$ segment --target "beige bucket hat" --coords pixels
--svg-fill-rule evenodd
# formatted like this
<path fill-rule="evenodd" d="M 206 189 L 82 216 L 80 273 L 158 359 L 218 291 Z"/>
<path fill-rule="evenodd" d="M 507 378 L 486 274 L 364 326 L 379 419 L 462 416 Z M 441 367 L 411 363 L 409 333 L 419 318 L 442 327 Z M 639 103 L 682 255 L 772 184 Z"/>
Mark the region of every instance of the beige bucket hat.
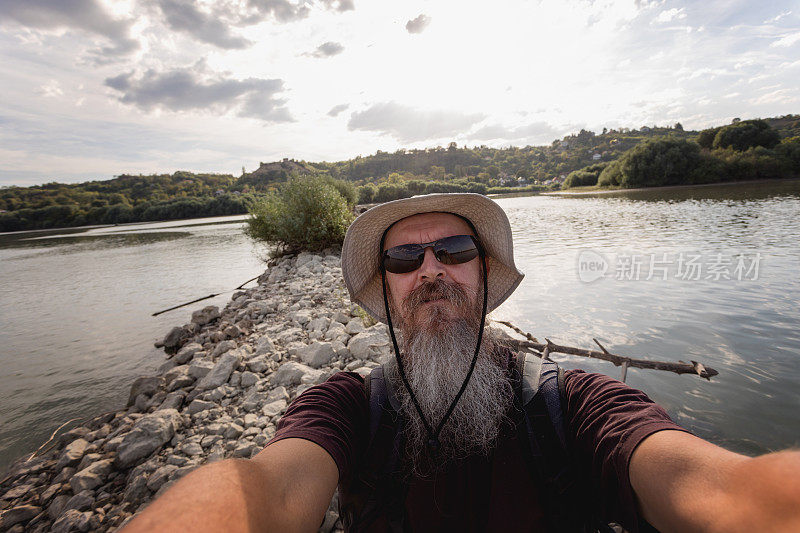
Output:
<path fill-rule="evenodd" d="M 500 206 L 486 196 L 472 193 L 441 193 L 424 195 L 388 202 L 372 208 L 360 215 L 349 227 L 344 240 L 342 251 L 342 272 L 352 302 L 357 303 L 376 320 L 386 323 L 380 268 L 380 245 L 383 234 L 394 223 L 409 216 L 430 212 L 445 212 L 462 216 L 472 223 L 485 250 L 488 269 L 488 295 L 487 312 L 491 312 L 507 299 L 523 279 L 524 274 L 517 269 L 514 261 L 512 233 L 507 216 Z"/>

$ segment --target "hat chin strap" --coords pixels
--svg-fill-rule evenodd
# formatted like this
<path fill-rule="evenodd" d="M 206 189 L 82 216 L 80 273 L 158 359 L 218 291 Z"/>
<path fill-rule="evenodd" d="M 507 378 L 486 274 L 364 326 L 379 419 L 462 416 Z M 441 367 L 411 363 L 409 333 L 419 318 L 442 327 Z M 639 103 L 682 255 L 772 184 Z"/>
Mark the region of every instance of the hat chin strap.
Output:
<path fill-rule="evenodd" d="M 439 436 L 444 426 L 451 415 L 464 392 L 473 373 L 480 351 L 487 312 L 488 293 L 487 270 L 485 255 L 481 245 L 478 249 L 482 267 L 483 287 L 483 301 L 482 312 L 476 347 L 469 370 L 459 391 L 451 403 L 447 411 L 434 431 L 432 424 L 426 418 L 406 376 L 391 318 L 387 293 L 386 273 L 382 260 L 380 265 L 385 311 L 389 330 L 394 349 L 399 372 L 403 383 L 423 424 L 428 436 L 428 447 L 431 452 L 435 452 L 440 448 Z"/>

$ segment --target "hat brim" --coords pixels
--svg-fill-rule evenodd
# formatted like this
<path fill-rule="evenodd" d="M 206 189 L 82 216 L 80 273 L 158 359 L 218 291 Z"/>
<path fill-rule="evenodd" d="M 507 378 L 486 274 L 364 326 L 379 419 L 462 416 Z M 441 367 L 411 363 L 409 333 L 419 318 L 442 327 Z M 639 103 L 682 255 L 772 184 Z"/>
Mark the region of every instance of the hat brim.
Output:
<path fill-rule="evenodd" d="M 445 212 L 462 216 L 472 223 L 486 252 L 488 272 L 488 297 L 487 310 L 491 312 L 506 300 L 523 279 L 524 274 L 517 269 L 514 262 L 512 233 L 508 219 L 502 208 L 495 202 L 483 195 L 471 193 L 441 193 L 418 196 L 385 203 L 372 208 L 359 216 L 349 227 L 344 240 L 342 251 L 342 272 L 351 300 L 359 305 L 377 321 L 386 322 L 380 270 L 381 239 L 385 231 L 396 222 L 413 215 L 430 212 Z"/>

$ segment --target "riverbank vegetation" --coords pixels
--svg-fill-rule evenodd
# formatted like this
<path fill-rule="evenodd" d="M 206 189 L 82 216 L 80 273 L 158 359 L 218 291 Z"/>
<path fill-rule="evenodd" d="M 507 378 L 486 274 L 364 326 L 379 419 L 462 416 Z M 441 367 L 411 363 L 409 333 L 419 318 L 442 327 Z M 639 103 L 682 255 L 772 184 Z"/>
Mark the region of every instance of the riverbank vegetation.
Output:
<path fill-rule="evenodd" d="M 730 125 L 703 130 L 693 139 L 679 138 L 671 135 L 648 140 L 627 151 L 618 159 L 604 165 L 593 165 L 572 173 L 565 179 L 564 188 L 588 186 L 631 188 L 676 185 L 688 185 L 750 180 L 800 177 L 800 136 L 783 137 L 764 120 L 736 121 Z"/>
<path fill-rule="evenodd" d="M 475 192 L 484 194 L 531 193 L 557 188 L 619 183 L 619 187 L 644 186 L 671 183 L 699 183 L 797 175 L 797 151 L 791 138 L 800 136 L 800 114 L 755 121 L 744 121 L 699 132 L 685 130 L 682 125 L 608 129 L 598 133 L 586 130 L 554 140 L 550 145 L 500 148 L 459 146 L 455 143 L 431 148 L 380 152 L 343 161 L 315 163 L 288 159 L 260 164 L 258 168 L 237 177 L 229 174 L 202 174 L 180 171 L 170 174 L 144 176 L 122 175 L 110 180 L 68 184 L 54 182 L 30 187 L 0 187 L 0 232 L 98 224 L 112 224 L 240 214 L 246 213 L 255 203 L 274 192 L 293 176 L 321 174 L 348 184 L 357 203 L 377 203 L 430 192 Z M 680 169 L 691 169 L 681 178 Z"/>
<path fill-rule="evenodd" d="M 356 195 L 352 184 L 323 175 L 305 175 L 292 177 L 275 191 L 267 195 L 252 206 L 246 232 L 254 240 L 266 242 L 275 246 L 272 255 L 279 256 L 304 250 L 319 252 L 329 247 L 341 244 L 349 224 L 353 220 Z"/>

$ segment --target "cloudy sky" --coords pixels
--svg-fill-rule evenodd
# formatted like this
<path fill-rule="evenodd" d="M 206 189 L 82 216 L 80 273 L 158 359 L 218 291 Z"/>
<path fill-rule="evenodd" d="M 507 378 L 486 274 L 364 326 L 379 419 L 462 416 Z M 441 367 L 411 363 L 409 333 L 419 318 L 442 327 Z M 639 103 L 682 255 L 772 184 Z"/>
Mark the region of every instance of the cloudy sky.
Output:
<path fill-rule="evenodd" d="M 170 173 L 176 170 L 233 173 L 284 157 L 313 161 L 346 159 L 381 151 L 448 144 L 497 146 L 545 144 L 575 130 L 681 123 L 688 128 L 700 128 L 742 118 L 800 113 L 800 3 L 796 1 L 563 0 L 472 2 L 463 1 L 267 0 L 191 1 L 187 0 L 0 0 L 0 185 L 107 179 L 122 173 Z"/>

